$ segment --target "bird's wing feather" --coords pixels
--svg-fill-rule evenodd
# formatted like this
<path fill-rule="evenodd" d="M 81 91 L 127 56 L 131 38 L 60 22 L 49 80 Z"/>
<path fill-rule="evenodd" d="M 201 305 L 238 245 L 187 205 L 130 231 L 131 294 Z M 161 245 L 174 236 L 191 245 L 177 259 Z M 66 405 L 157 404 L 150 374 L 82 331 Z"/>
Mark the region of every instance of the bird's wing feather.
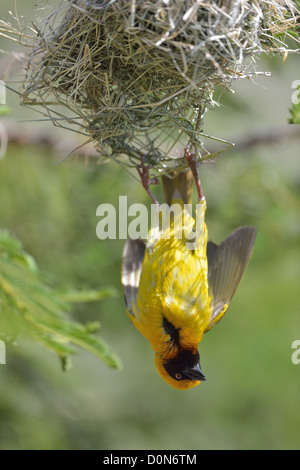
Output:
<path fill-rule="evenodd" d="M 252 253 L 257 231 L 255 227 L 249 226 L 245 226 L 237 229 L 231 234 L 218 246 L 209 241 L 207 248 L 208 264 L 208 281 L 211 294 L 213 298 L 213 309 L 208 326 L 205 331 L 209 331 L 222 317 L 226 311 L 233 296 L 238 286 L 245 271 Z"/>
<path fill-rule="evenodd" d="M 125 244 L 123 252 L 122 261 L 122 276 L 121 276 L 124 293 L 125 303 L 129 313 L 132 314 L 132 305 L 135 301 L 138 290 L 140 278 L 143 262 L 145 250 L 145 245 L 143 241 L 139 239 L 137 240 L 128 239 Z"/>
<path fill-rule="evenodd" d="M 207 244 L 207 255 L 208 269 L 208 273 L 210 273 L 213 263 L 213 259 L 215 255 L 218 248 L 218 245 L 212 242 L 213 241 L 208 241 Z"/>

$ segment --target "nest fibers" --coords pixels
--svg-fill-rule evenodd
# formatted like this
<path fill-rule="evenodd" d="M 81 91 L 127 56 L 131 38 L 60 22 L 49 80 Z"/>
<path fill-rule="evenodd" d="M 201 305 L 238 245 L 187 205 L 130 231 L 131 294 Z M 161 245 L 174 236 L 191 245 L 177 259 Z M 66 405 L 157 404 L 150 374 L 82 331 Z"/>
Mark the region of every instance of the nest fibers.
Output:
<path fill-rule="evenodd" d="M 213 104 L 213 95 L 216 85 L 222 85 L 229 89 L 235 79 L 251 76 L 255 57 L 263 51 L 286 52 L 288 48 L 285 42 L 298 27 L 299 13 L 296 2 L 288 0 L 275 1 L 243 0 L 72 0 L 65 0 L 54 7 L 55 11 L 42 21 L 33 44 L 22 98 L 25 105 L 40 106 L 44 114 L 56 125 L 71 128 L 88 136 L 95 144 L 99 154 L 123 161 L 126 155 L 128 164 L 135 165 L 142 159 L 159 173 L 186 165 L 182 156 L 182 148 L 189 143 L 194 147 L 199 158 L 205 158 L 206 153 L 201 142 L 203 118 L 206 109 Z M 29 38 L 24 35 L 24 43 Z"/>

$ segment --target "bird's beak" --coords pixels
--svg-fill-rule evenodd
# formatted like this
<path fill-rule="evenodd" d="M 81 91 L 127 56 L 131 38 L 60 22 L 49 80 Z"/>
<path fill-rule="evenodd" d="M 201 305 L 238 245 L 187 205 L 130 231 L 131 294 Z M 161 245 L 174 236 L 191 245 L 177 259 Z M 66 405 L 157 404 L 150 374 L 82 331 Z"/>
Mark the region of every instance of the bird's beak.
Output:
<path fill-rule="evenodd" d="M 183 371 L 186 376 L 190 379 L 194 381 L 206 381 L 206 378 L 202 372 L 200 368 L 199 363 L 197 366 L 192 368 L 186 367 Z"/>

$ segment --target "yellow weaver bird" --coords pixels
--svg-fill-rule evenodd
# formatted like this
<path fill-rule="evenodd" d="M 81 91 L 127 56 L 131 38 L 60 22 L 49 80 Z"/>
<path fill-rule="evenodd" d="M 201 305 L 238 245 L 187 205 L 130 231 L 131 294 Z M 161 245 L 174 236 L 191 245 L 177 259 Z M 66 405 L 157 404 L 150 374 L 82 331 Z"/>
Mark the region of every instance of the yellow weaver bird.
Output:
<path fill-rule="evenodd" d="M 205 221 L 206 203 L 192 156 L 185 148 L 187 158 L 192 171 L 181 173 L 174 178 L 162 177 L 166 200 L 171 208 L 178 203 L 183 210 L 174 215 L 169 226 L 150 229 L 146 244 L 141 240 L 127 240 L 123 252 L 122 281 L 127 312 L 132 323 L 149 341 L 155 353 L 155 362 L 157 370 L 163 379 L 174 388 L 183 390 L 191 388 L 206 380 L 200 366 L 198 345 L 205 333 L 218 323 L 225 313 L 248 264 L 256 238 L 256 227 L 247 226 L 238 228 L 219 245 L 207 241 L 207 229 Z M 183 206 L 191 202 L 193 175 L 196 182 L 199 199 L 196 206 L 195 219 Z M 143 165 L 139 170 L 144 185 L 154 202 L 158 203 L 148 188 L 150 180 L 146 169 Z"/>

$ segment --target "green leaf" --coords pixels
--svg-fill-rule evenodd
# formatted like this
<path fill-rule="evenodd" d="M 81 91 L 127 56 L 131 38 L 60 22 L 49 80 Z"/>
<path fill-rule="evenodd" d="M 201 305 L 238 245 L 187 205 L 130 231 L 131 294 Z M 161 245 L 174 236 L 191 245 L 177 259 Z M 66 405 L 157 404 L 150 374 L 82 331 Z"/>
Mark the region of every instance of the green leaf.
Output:
<path fill-rule="evenodd" d="M 288 122 L 292 124 L 296 124 L 300 125 L 300 103 L 298 104 L 293 105 L 293 108 L 290 109 L 291 114 L 291 118 L 288 119 Z"/>
<path fill-rule="evenodd" d="M 300 124 L 300 86 L 298 86 L 296 90 L 293 93 L 293 99 L 294 103 L 292 108 L 290 109 L 289 110 L 291 114 L 291 118 L 288 119 L 288 122 L 292 124 Z"/>
<path fill-rule="evenodd" d="M 102 299 L 115 297 L 119 294 L 117 290 L 113 288 L 109 288 L 105 287 L 97 290 L 84 290 L 80 291 L 72 290 L 60 293 L 60 296 L 64 301 L 69 302 L 77 302 L 75 303 L 84 302 L 90 302 L 102 300 Z"/>
<path fill-rule="evenodd" d="M 94 355 L 110 367 L 117 368 L 121 367 L 120 361 L 107 344 L 98 336 L 93 333 L 100 328 L 100 322 L 90 322 L 86 326 L 69 318 L 66 313 L 70 310 L 70 302 L 87 302 L 96 301 L 109 297 L 116 296 L 117 292 L 111 288 L 104 288 L 97 290 L 88 290 L 79 292 L 72 290 L 63 294 L 57 290 L 44 284 L 34 259 L 23 250 L 19 241 L 13 238 L 4 231 L 0 231 L 0 338 L 9 341 L 20 335 L 28 336 L 59 356 L 65 370 L 69 365 L 69 357 L 76 352 L 75 346 L 79 346 Z"/>
<path fill-rule="evenodd" d="M 0 105 L 0 117 L 8 114 L 11 113 L 11 109 L 8 106 L 4 105 Z"/>

